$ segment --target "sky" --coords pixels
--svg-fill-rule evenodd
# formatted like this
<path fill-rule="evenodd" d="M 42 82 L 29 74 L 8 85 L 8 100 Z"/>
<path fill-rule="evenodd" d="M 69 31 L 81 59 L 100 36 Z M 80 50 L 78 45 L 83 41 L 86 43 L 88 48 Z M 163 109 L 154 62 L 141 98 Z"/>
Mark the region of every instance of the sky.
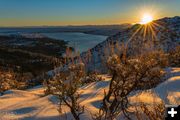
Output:
<path fill-rule="evenodd" d="M 0 27 L 13 26 L 54 26 L 77 25 L 95 25 L 114 24 L 131 23 L 135 23 L 139 22 L 143 14 L 147 13 L 152 15 L 154 19 L 162 18 L 163 17 L 167 17 L 180 16 L 180 0 L 0 0 Z"/>

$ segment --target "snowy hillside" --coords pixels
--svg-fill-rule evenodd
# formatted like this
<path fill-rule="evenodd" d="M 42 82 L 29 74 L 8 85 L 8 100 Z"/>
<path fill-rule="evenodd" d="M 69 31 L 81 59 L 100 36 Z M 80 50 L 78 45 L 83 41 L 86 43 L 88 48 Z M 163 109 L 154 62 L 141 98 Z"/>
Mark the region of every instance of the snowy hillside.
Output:
<path fill-rule="evenodd" d="M 73 117 L 72 116 L 67 108 L 65 107 L 62 109 L 67 113 L 60 116 L 57 110 L 57 105 L 58 103 L 56 97 L 52 96 L 53 95 L 46 96 L 45 97 L 43 92 L 44 90 L 43 86 L 39 86 L 25 91 L 19 90 L 11 90 L 7 91 L 4 95 L 0 97 L 0 120 L 18 120 L 16 119 L 23 120 L 60 120 L 58 119 L 64 120 L 67 116 L 68 120 Z M 168 68 L 167 72 L 169 77 L 166 81 L 158 85 L 156 88 L 149 90 L 138 92 L 135 94 L 129 97 L 131 103 L 134 103 L 142 101 L 145 103 L 151 103 L 156 102 L 156 103 L 162 100 L 167 104 L 180 104 L 180 68 Z M 86 110 L 85 114 L 82 115 L 83 120 L 87 120 L 91 119 L 91 114 L 89 111 L 96 113 L 98 110 L 99 105 L 100 107 L 100 102 L 103 98 L 104 90 L 107 90 L 109 83 L 109 79 L 111 78 L 104 75 L 106 79 L 103 81 L 95 83 L 92 83 L 82 87 L 79 91 L 82 92 L 81 98 L 80 99 L 81 105 L 85 105 L 85 110 Z"/>
<path fill-rule="evenodd" d="M 156 48 L 160 48 L 166 51 L 172 50 L 174 48 L 178 45 L 180 45 L 180 17 L 174 17 L 172 18 L 164 18 L 154 21 L 149 25 L 143 25 L 137 24 L 114 35 L 107 38 L 107 40 L 97 45 L 93 48 L 88 51 L 81 54 L 81 57 L 84 62 L 87 66 L 89 71 L 90 70 L 99 70 L 101 71 L 105 70 L 103 62 L 105 61 L 106 57 L 112 54 L 112 52 L 117 51 L 117 53 L 120 54 L 118 50 L 122 48 L 118 46 L 129 44 L 129 46 L 137 46 L 137 48 L 133 48 L 133 50 L 129 50 L 130 55 L 131 54 L 139 54 L 134 52 L 136 51 L 137 52 L 139 48 L 143 48 L 143 44 L 152 44 L 152 47 Z M 146 46 L 144 46 L 144 49 L 146 49 Z"/>

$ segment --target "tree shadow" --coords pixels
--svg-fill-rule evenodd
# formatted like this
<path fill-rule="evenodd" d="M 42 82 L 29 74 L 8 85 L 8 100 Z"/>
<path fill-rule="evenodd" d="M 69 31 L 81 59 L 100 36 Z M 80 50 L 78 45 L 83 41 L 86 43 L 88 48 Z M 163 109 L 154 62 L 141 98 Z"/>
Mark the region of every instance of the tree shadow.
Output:
<path fill-rule="evenodd" d="M 110 82 L 108 81 L 99 81 L 101 82 L 97 82 L 97 84 L 95 86 L 96 89 L 103 88 L 107 87 L 107 85 L 108 87 Z"/>
<path fill-rule="evenodd" d="M 37 110 L 37 108 L 35 107 L 24 107 L 26 108 L 22 108 L 14 110 L 12 112 L 18 115 L 27 114 L 32 112 L 33 111 Z"/>
<path fill-rule="evenodd" d="M 102 100 L 96 100 L 98 101 L 94 101 L 93 100 L 92 105 L 97 108 L 101 108 L 102 102 Z"/>

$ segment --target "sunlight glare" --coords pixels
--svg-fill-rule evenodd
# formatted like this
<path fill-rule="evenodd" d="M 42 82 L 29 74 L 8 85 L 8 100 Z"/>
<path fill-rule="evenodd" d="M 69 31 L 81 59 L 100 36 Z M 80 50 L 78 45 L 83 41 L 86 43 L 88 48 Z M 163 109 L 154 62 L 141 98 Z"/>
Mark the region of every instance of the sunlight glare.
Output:
<path fill-rule="evenodd" d="M 149 14 L 144 14 L 142 18 L 141 19 L 140 24 L 146 24 L 151 22 L 152 20 L 153 22 L 153 17 Z"/>

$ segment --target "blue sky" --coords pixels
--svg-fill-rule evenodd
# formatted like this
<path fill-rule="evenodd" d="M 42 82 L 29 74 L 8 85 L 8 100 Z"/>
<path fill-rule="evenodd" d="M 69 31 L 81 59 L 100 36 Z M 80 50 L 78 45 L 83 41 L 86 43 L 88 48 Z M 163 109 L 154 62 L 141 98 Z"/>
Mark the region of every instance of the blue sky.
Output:
<path fill-rule="evenodd" d="M 75 25 L 98 24 L 112 24 L 131 23 L 138 22 L 144 12 L 148 12 L 148 13 L 152 14 L 155 19 L 167 16 L 167 17 L 171 16 L 180 15 L 180 0 L 0 0 L 0 26 L 36 26 L 47 25 L 51 26 L 62 25 Z"/>

